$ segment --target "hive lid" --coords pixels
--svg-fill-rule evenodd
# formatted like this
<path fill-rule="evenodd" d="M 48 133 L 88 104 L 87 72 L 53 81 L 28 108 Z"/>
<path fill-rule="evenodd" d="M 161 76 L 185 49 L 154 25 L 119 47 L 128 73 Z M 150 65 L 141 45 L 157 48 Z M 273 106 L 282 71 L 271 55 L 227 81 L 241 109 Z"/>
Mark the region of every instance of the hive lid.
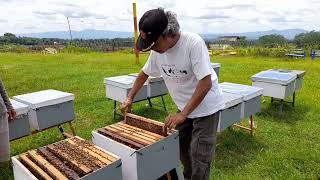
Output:
<path fill-rule="evenodd" d="M 263 90 L 262 88 L 245 85 L 233 83 L 225 82 L 220 84 L 219 85 L 223 92 L 226 92 L 234 94 L 241 95 L 244 101 L 246 101 L 250 99 L 254 98 L 263 94 Z"/>
<path fill-rule="evenodd" d="M 224 92 L 222 93 L 223 99 L 224 105 L 225 103 L 224 109 L 227 109 L 238 104 L 242 102 L 242 96 L 239 95 L 226 92 Z"/>
<path fill-rule="evenodd" d="M 297 77 L 303 77 L 305 75 L 306 71 L 298 70 L 294 70 L 280 69 L 271 69 L 268 71 L 275 71 L 280 72 L 293 73 L 297 75 Z"/>
<path fill-rule="evenodd" d="M 10 99 L 11 105 L 12 103 L 13 108 L 16 112 L 17 117 L 18 116 L 20 115 L 27 114 L 29 110 L 29 106 L 25 104 L 19 102 L 12 99 Z"/>
<path fill-rule="evenodd" d="M 295 74 L 286 72 L 272 71 L 268 70 L 270 71 L 263 71 L 259 73 L 258 73 L 251 77 L 252 79 L 252 81 L 267 82 L 277 84 L 286 85 L 293 81 L 297 78 L 297 75 Z"/>
<path fill-rule="evenodd" d="M 212 68 L 220 68 L 221 66 L 221 64 L 219 63 L 211 63 Z"/>
<path fill-rule="evenodd" d="M 136 79 L 136 77 L 132 76 L 125 75 L 121 76 L 109 77 L 104 79 L 104 83 L 107 84 L 123 88 L 128 89 L 132 88 L 134 83 Z"/>
<path fill-rule="evenodd" d="M 162 76 L 159 77 L 149 76 L 147 82 L 156 82 L 163 81 L 163 80 Z M 137 77 L 139 73 L 131 73 L 133 74 L 129 74 L 129 76 Z"/>
<path fill-rule="evenodd" d="M 50 90 L 46 90 L 32 93 L 15 96 L 12 98 L 15 100 L 28 105 L 31 107 L 29 108 L 36 109 L 42 107 L 58 104 L 74 100 L 74 96 L 73 94 L 55 90 L 49 89 Z"/>

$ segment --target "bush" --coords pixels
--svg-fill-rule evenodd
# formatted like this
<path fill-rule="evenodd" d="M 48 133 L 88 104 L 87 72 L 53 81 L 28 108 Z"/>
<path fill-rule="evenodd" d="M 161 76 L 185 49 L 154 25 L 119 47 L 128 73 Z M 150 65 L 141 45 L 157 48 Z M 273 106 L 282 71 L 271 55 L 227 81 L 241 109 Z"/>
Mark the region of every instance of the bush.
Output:
<path fill-rule="evenodd" d="M 94 52 L 88 48 L 84 47 L 77 47 L 73 45 L 69 45 L 67 46 L 60 51 L 60 52 L 65 53 L 89 53 Z"/>

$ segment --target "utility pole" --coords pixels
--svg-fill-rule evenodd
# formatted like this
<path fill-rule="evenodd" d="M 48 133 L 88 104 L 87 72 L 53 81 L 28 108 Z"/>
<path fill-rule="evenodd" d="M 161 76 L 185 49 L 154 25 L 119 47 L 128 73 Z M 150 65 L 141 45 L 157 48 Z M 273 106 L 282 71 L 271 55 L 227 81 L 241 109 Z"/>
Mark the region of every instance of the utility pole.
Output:
<path fill-rule="evenodd" d="M 133 5 L 133 12 L 134 28 L 134 47 L 136 59 L 136 63 L 139 64 L 139 52 L 136 48 L 136 44 L 138 37 L 137 19 L 136 6 L 136 0 L 134 0 Z"/>
<path fill-rule="evenodd" d="M 67 19 L 69 29 L 70 39 L 72 43 L 72 36 L 70 24 L 68 16 Z"/>

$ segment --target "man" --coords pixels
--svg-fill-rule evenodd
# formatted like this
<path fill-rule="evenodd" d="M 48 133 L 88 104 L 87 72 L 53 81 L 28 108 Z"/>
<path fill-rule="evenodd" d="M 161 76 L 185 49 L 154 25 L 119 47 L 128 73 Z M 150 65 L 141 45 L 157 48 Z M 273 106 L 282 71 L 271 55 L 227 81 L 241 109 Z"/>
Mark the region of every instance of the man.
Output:
<path fill-rule="evenodd" d="M 16 113 L 11 104 L 7 94 L 4 86 L 2 82 L 2 80 L 0 80 L 0 163 L 2 163 L 6 162 L 10 160 L 10 151 L 9 136 L 9 132 L 8 121 L 15 119 L 16 115 Z"/>
<path fill-rule="evenodd" d="M 175 128 L 179 130 L 180 144 L 180 158 L 184 167 L 184 175 L 186 179 L 199 180 L 205 180 L 209 179 L 210 171 L 210 166 L 215 150 L 217 125 L 218 127 L 219 112 L 223 107 L 221 91 L 218 85 L 218 81 L 217 76 L 211 66 L 208 50 L 203 40 L 199 35 L 191 33 L 180 32 L 179 24 L 174 13 L 170 12 L 166 12 L 162 9 L 153 9 L 145 13 L 139 21 L 139 26 L 140 34 L 136 45 L 138 50 L 145 51 L 151 50 L 149 58 L 136 80 L 133 87 L 125 101 L 120 107 L 123 112 L 131 109 L 133 98 L 149 76 L 163 77 L 169 92 L 173 100 L 179 109 L 177 113 L 166 118 L 165 127 L 170 129 Z"/>

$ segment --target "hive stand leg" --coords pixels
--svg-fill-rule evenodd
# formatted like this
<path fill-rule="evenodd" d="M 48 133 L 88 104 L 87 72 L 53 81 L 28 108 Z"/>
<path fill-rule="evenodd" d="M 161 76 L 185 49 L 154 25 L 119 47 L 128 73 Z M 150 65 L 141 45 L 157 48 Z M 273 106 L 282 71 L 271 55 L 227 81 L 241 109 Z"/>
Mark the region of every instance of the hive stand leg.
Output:
<path fill-rule="evenodd" d="M 274 101 L 274 98 L 272 96 L 271 98 L 271 103 L 275 102 Z"/>
<path fill-rule="evenodd" d="M 295 102 L 295 91 L 293 94 L 293 100 L 292 105 L 294 108 Z"/>
<path fill-rule="evenodd" d="M 67 137 L 64 132 L 63 127 L 62 129 L 61 125 L 58 125 L 58 128 L 61 133 L 66 140 Z"/>
<path fill-rule="evenodd" d="M 250 117 L 250 132 L 251 136 L 253 136 L 254 128 L 254 119 L 252 115 Z"/>
<path fill-rule="evenodd" d="M 163 104 L 164 110 L 167 111 L 167 109 L 162 95 L 161 94 L 161 99 Z"/>
<path fill-rule="evenodd" d="M 151 99 L 150 97 L 147 98 L 150 108 L 152 108 L 152 104 Z"/>
<path fill-rule="evenodd" d="M 114 103 L 113 116 L 114 121 L 116 116 L 117 103 L 114 99 Z"/>
<path fill-rule="evenodd" d="M 71 122 L 68 122 L 69 125 L 73 136 L 76 136 L 76 133 L 74 128 Z"/>
<path fill-rule="evenodd" d="M 284 101 L 282 98 L 281 100 L 280 103 L 281 101 L 280 108 L 280 113 L 281 115 L 283 111 Z"/>

